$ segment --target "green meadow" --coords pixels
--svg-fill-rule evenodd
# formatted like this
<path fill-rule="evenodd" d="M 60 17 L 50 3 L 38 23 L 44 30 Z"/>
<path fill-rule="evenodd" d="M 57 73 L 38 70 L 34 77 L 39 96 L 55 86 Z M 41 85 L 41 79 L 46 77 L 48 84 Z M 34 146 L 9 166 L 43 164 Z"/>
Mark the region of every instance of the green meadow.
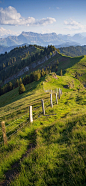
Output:
<path fill-rule="evenodd" d="M 85 77 L 86 71 L 85 67 L 86 61 L 86 56 L 79 57 L 73 58 L 64 56 L 60 56 L 58 69 L 60 72 L 60 69 L 64 70 L 65 72 L 63 76 L 56 75 L 55 73 L 51 73 L 42 78 L 38 81 L 32 83 L 25 86 L 26 90 L 23 94 L 19 95 L 17 88 L 1 96 L 0 97 L 0 123 L 3 119 L 5 122 L 8 143 L 7 147 L 3 143 L 1 124 L 0 127 L 0 185 L 21 186 L 86 186 L 86 100 Z M 56 100 L 55 93 L 58 88 L 62 89 L 62 94 L 60 100 L 58 97 L 58 104 L 56 104 Z M 29 107 L 31 104 L 33 107 L 33 123 L 29 123 Z M 53 109 L 50 105 L 50 90 L 54 91 L 53 92 Z M 45 107 L 45 115 L 42 114 L 41 98 L 42 100 L 43 98 Z M 12 177 L 11 171 L 14 175 Z"/>

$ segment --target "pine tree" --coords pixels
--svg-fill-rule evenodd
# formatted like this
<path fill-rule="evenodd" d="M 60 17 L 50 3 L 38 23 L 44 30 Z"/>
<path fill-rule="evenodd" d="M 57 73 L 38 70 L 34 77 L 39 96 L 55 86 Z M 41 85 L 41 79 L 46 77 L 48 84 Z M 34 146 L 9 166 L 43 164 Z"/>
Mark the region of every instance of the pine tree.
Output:
<path fill-rule="evenodd" d="M 28 75 L 26 75 L 26 84 L 29 84 L 30 80 L 30 76 Z"/>
<path fill-rule="evenodd" d="M 59 65 L 59 62 L 57 58 L 57 65 Z"/>
<path fill-rule="evenodd" d="M 25 87 L 23 83 L 21 83 L 19 87 L 19 94 L 23 94 L 21 93 L 25 92 Z"/>
<path fill-rule="evenodd" d="M 34 75 L 31 71 L 30 78 L 30 83 L 34 81 Z"/>
<path fill-rule="evenodd" d="M 62 70 L 61 68 L 60 74 L 62 77 Z"/>
<path fill-rule="evenodd" d="M 45 74 L 45 73 L 44 69 L 42 69 L 41 74 L 42 78 Z"/>
<path fill-rule="evenodd" d="M 34 75 L 34 80 L 37 81 L 40 79 L 41 75 L 41 73 L 37 71 L 36 71 Z"/>
<path fill-rule="evenodd" d="M 13 84 L 10 82 L 9 81 L 8 87 L 8 91 L 11 91 L 13 88 Z"/>
<path fill-rule="evenodd" d="M 48 69 L 46 68 L 45 73 L 47 76 L 48 72 Z"/>
<path fill-rule="evenodd" d="M 19 84 L 22 84 L 22 79 L 20 78 L 19 80 Z"/>
<path fill-rule="evenodd" d="M 0 85 L 0 95 L 2 95 L 2 89 Z"/>
<path fill-rule="evenodd" d="M 58 66 L 56 66 L 55 72 L 57 72 L 58 68 Z"/>
<path fill-rule="evenodd" d="M 19 85 L 19 80 L 17 79 L 15 83 L 15 87 L 16 89 Z"/>

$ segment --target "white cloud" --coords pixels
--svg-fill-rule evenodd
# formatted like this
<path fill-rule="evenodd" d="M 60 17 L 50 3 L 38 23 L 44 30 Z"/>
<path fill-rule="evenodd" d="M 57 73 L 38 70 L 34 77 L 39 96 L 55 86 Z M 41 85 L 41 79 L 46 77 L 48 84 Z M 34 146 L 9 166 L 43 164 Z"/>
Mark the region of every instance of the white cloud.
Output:
<path fill-rule="evenodd" d="M 51 24 L 56 21 L 55 18 L 50 18 L 52 17 L 46 18 L 44 18 L 40 20 L 35 20 L 35 19 L 34 17 L 30 17 L 26 18 L 22 17 L 20 13 L 18 13 L 16 9 L 14 7 L 10 6 L 9 7 L 5 9 L 1 8 L 0 9 L 0 24 L 3 25 L 24 25 L 28 26 L 33 25 L 44 25 Z"/>
<path fill-rule="evenodd" d="M 21 17 L 20 13 L 17 13 L 16 9 L 10 6 L 4 10 L 3 8 L 0 8 L 0 24 L 3 24 L 1 25 L 6 24 L 14 24 L 18 23 L 18 21 Z"/>
<path fill-rule="evenodd" d="M 8 30 L 3 28 L 2 26 L 0 29 L 0 37 L 2 37 L 10 35 L 19 35 L 20 33 L 19 31 L 18 33 L 9 29 Z"/>
<path fill-rule="evenodd" d="M 76 21 L 72 19 L 68 20 L 70 21 L 65 20 L 64 23 L 66 26 L 67 24 L 67 28 L 71 30 L 73 29 L 78 30 L 85 31 L 86 29 L 86 25 L 81 24 L 81 23 Z"/>
<path fill-rule="evenodd" d="M 38 25 L 42 25 L 53 24 L 51 23 L 56 22 L 55 18 L 47 17 L 48 18 L 44 18 L 38 21 L 34 21 L 36 22 L 34 24 Z"/>

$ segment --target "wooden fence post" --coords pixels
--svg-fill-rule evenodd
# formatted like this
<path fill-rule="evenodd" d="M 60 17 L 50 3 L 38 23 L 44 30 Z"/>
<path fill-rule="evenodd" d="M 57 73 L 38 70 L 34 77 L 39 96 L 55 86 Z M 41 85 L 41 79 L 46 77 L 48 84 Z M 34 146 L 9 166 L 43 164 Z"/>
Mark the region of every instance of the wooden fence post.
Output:
<path fill-rule="evenodd" d="M 42 104 L 42 110 L 44 116 L 45 114 L 44 104 L 44 100 L 43 99 L 41 100 Z"/>
<path fill-rule="evenodd" d="M 29 106 L 29 120 L 31 124 L 33 122 L 32 111 L 32 106 Z"/>
<path fill-rule="evenodd" d="M 59 100 L 60 98 L 60 87 L 59 89 Z"/>
<path fill-rule="evenodd" d="M 58 104 L 57 93 L 56 94 L 56 104 Z"/>
<path fill-rule="evenodd" d="M 51 95 L 52 93 L 52 88 L 51 90 Z"/>
<path fill-rule="evenodd" d="M 1 123 L 3 136 L 4 144 L 5 145 L 7 145 L 7 138 L 6 133 L 5 122 L 3 120 Z"/>
<path fill-rule="evenodd" d="M 56 93 L 58 93 L 58 88 L 56 88 Z"/>
<path fill-rule="evenodd" d="M 50 103 L 51 107 L 53 107 L 52 98 L 52 94 L 50 94 Z"/>
<path fill-rule="evenodd" d="M 62 88 L 61 90 L 61 96 L 62 94 Z"/>

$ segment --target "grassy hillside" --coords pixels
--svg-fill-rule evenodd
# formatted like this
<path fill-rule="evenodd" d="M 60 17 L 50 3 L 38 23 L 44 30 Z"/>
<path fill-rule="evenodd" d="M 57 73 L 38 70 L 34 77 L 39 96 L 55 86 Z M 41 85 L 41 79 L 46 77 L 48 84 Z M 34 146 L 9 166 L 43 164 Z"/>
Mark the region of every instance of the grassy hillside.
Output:
<path fill-rule="evenodd" d="M 62 54 L 73 57 L 84 55 L 86 55 L 86 45 L 82 46 L 78 46 L 74 47 L 75 46 L 63 47 L 59 48 L 59 50 Z"/>
<path fill-rule="evenodd" d="M 1 96 L 0 97 L 0 123 L 3 119 L 5 122 L 8 144 L 6 147 L 3 143 L 2 130 L 0 124 L 0 183 L 2 186 L 6 185 L 19 186 L 52 186 L 69 186 L 86 186 L 86 90 L 84 86 L 86 83 L 86 56 L 74 57 L 69 57 L 62 55 L 58 53 L 53 57 L 47 60 L 47 63 L 41 64 L 44 66 L 39 66 L 39 70 L 40 69 L 45 66 L 52 66 L 53 70 L 55 70 L 58 61 L 58 66 L 57 75 L 53 72 L 43 77 L 41 77 L 39 81 L 35 81 L 26 85 L 25 84 L 26 91 L 22 94 L 20 96 L 18 91 L 19 87 Z M 29 123 L 29 107 L 31 104 L 33 107 L 33 123 Z M 58 104 L 56 104 L 55 92 L 57 92 L 58 88 L 62 89 L 61 99 L 58 98 Z M 41 98 L 44 100 L 45 110 L 45 115 L 42 114 Z M 50 105 L 50 93 L 52 89 L 53 95 L 53 109 Z M 61 69 L 64 75 L 63 76 L 59 76 Z"/>
<path fill-rule="evenodd" d="M 72 67 L 67 69 L 66 73 L 73 76 L 74 77 L 75 77 L 81 81 L 85 86 L 86 82 L 86 56 L 81 56 L 83 57 L 79 57 L 77 58 L 78 62 L 73 65 Z"/>
<path fill-rule="evenodd" d="M 26 90 L 23 94 L 19 95 L 17 88 L 1 96 L 0 97 L 0 115 L 1 121 L 4 119 L 6 123 L 6 129 L 8 140 L 8 146 L 4 146 L 3 143 L 0 143 L 0 181 L 1 185 L 7 185 L 10 181 L 9 185 L 16 186 L 14 185 L 21 186 L 27 185 L 34 186 L 47 186 L 51 185 L 66 186 L 70 185 L 71 186 L 77 185 L 78 186 L 86 185 L 86 125 L 86 91 L 82 83 L 78 79 L 74 77 L 75 73 L 78 70 L 77 65 L 85 64 L 85 56 L 81 57 L 73 58 L 66 57 L 59 54 L 58 57 L 53 57 L 59 60 L 59 69 L 65 70 L 66 74 L 63 76 L 56 75 L 54 72 L 42 78 L 38 81 L 32 83 L 25 86 Z M 51 89 L 55 92 L 57 88 L 61 88 L 63 93 L 62 94 L 61 99 L 58 99 L 58 104 L 56 104 L 55 95 L 53 92 L 53 108 L 50 107 L 50 92 L 43 92 Z M 34 120 L 32 124 L 29 123 L 29 105 L 33 105 L 33 118 Z M 44 99 L 45 107 L 45 117 L 42 113 L 41 103 L 41 99 Z M 0 142 L 2 142 L 2 132 L 0 126 Z M 83 69 L 85 73 L 85 66 Z M 12 132 L 15 134 L 11 136 Z M 13 179 L 12 173 L 15 177 Z M 76 67 L 76 71 L 74 70 Z"/>
<path fill-rule="evenodd" d="M 54 60 L 57 61 L 58 59 L 59 63 L 57 73 L 58 74 L 60 74 L 61 68 L 62 70 L 64 75 L 72 76 L 72 77 L 76 78 L 85 85 L 86 83 L 86 55 L 82 56 L 74 57 L 70 57 L 60 54 L 57 55 L 57 57 L 56 55 Z"/>

